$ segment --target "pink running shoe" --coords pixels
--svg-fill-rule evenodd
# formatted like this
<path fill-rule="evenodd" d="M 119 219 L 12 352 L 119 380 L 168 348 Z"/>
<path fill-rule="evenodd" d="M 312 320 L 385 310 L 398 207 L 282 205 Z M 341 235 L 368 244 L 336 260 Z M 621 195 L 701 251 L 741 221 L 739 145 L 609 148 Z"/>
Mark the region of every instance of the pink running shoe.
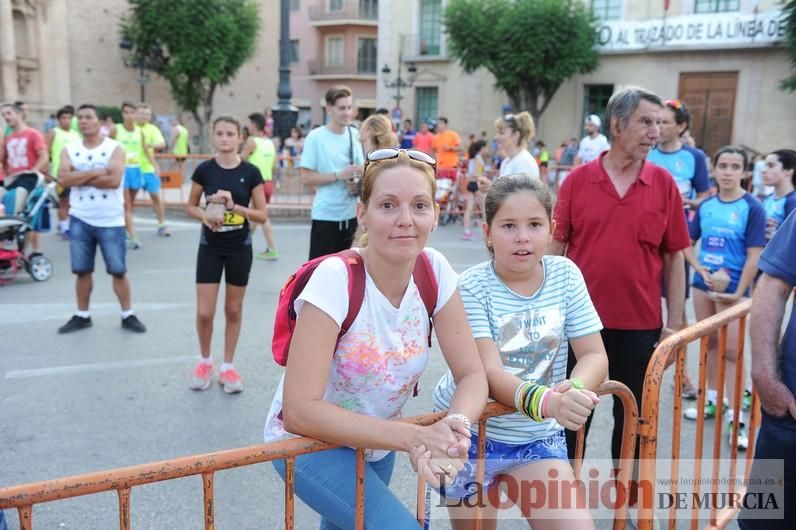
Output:
<path fill-rule="evenodd" d="M 469 230 L 465 230 L 462 235 L 461 238 L 463 240 L 473 240 L 474 236 L 473 232 Z"/>
<path fill-rule="evenodd" d="M 243 388 L 243 383 L 242 379 L 235 369 L 230 369 L 220 373 L 218 381 L 223 387 L 224 392 L 230 394 L 242 392 Z"/>
<path fill-rule="evenodd" d="M 208 389 L 210 385 L 210 378 L 214 368 L 212 364 L 207 364 L 200 361 L 196 366 L 191 375 L 190 389 L 194 390 L 201 391 Z"/>

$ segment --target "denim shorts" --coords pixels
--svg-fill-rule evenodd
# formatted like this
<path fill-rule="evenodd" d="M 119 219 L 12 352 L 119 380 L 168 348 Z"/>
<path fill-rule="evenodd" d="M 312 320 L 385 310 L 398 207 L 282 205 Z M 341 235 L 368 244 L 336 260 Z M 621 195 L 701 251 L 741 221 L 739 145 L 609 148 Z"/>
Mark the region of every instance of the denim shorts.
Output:
<path fill-rule="evenodd" d="M 451 499 L 466 499 L 479 492 L 486 492 L 495 481 L 496 477 L 533 462 L 549 459 L 568 460 L 566 442 L 564 431 L 562 430 L 546 438 L 533 441 L 527 444 L 513 445 L 487 439 L 484 458 L 485 462 L 484 484 L 483 488 L 479 488 L 476 482 L 478 438 L 475 434 L 471 434 L 471 444 L 468 455 L 468 460 L 450 485 L 446 485 L 440 488 L 440 494 L 444 497 Z"/>
<path fill-rule="evenodd" d="M 114 276 L 123 276 L 126 272 L 126 235 L 124 226 L 114 227 L 96 227 L 88 224 L 73 216 L 70 216 L 70 236 L 69 241 L 72 272 L 76 274 L 86 274 L 94 271 L 96 246 L 99 245 L 106 267 L 107 273 Z"/>

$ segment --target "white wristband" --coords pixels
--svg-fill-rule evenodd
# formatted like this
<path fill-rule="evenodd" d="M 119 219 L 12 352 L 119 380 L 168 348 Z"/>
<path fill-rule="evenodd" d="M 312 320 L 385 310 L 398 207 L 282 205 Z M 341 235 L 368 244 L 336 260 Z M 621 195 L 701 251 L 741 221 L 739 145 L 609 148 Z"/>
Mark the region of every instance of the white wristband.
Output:
<path fill-rule="evenodd" d="M 454 413 L 456 414 L 451 414 L 447 415 L 445 419 L 448 420 L 450 419 L 462 421 L 465 425 L 469 432 L 472 426 L 469 418 L 463 414 L 459 413 Z"/>

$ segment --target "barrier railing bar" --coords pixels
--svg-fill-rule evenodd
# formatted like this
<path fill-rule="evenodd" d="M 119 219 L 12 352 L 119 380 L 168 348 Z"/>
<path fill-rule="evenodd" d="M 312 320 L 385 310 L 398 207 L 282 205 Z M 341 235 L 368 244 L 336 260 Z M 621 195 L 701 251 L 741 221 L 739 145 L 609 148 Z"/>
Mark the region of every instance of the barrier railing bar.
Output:
<path fill-rule="evenodd" d="M 295 527 L 294 510 L 295 457 L 305 454 L 340 446 L 307 438 L 296 438 L 268 444 L 264 444 L 99 472 L 0 489 L 0 508 L 18 508 L 21 530 L 32 530 L 32 506 L 35 504 L 113 490 L 119 495 L 119 512 L 120 528 L 130 530 L 130 490 L 135 486 L 201 474 L 203 482 L 205 528 L 213 529 L 214 523 L 214 499 L 213 488 L 215 471 L 239 467 L 280 459 L 286 459 L 285 492 L 285 527 L 291 529 Z M 632 462 L 638 425 L 638 409 L 635 399 L 627 388 L 620 383 L 608 381 L 597 390 L 599 395 L 612 394 L 622 400 L 626 427 L 622 442 L 621 457 L 624 462 Z M 477 476 L 483 482 L 486 433 L 486 418 L 514 412 L 513 408 L 492 401 L 485 408 L 479 422 L 480 443 Z M 360 527 L 364 522 L 364 449 L 357 449 L 357 515 Z M 428 426 L 448 414 L 444 412 L 414 417 L 400 420 Z M 620 464 L 618 480 L 629 485 L 632 469 Z M 620 507 L 618 520 L 613 524 L 616 530 L 624 529 L 626 510 Z M 417 507 L 424 508 L 424 499 Z"/>
<path fill-rule="evenodd" d="M 32 504 L 28 504 L 20 507 L 18 511 L 19 518 L 19 522 L 20 530 L 32 530 Z"/>
<path fill-rule="evenodd" d="M 117 491 L 119 502 L 119 524 L 120 530 L 130 530 L 130 495 L 131 491 L 130 488 L 119 488 Z"/>
<path fill-rule="evenodd" d="M 719 329 L 719 376 L 717 409 L 723 406 L 724 358 L 726 354 L 726 342 L 727 324 L 743 318 L 751 310 L 751 300 L 747 300 L 676 333 L 659 344 L 654 352 L 646 371 L 641 416 L 639 424 L 639 434 L 641 443 L 639 468 L 641 481 L 654 485 L 656 475 L 655 464 L 658 436 L 658 408 L 662 380 L 666 367 L 666 361 L 673 350 L 683 347 L 696 340 L 701 338 L 699 388 L 704 389 L 706 380 L 708 336 Z M 698 419 L 697 424 L 696 459 L 696 472 L 701 473 L 703 419 Z M 652 510 L 642 506 L 639 516 L 638 526 L 639 530 L 650 530 L 652 526 Z M 721 423 L 720 410 L 717 410 L 717 423 L 714 433 L 714 453 L 720 449 Z M 697 406 L 697 410 L 704 410 L 705 397 L 704 390 L 699 391 Z M 711 514 L 711 526 L 716 524 L 715 514 Z M 756 425 L 754 418 L 749 426 L 750 432 Z M 692 519 L 691 528 L 697 528 L 697 521 Z M 751 455 L 747 453 L 747 461 L 751 461 Z M 714 463 L 714 479 L 717 467 Z M 722 510 L 722 522 L 726 513 Z M 751 469 L 747 466 L 746 473 Z"/>
<path fill-rule="evenodd" d="M 476 480 L 478 484 L 484 484 L 485 472 L 485 453 L 487 436 L 486 423 L 485 419 L 478 422 L 478 438 L 477 459 Z M 481 530 L 482 526 L 482 503 L 480 499 L 476 506 L 474 530 Z"/>
<path fill-rule="evenodd" d="M 706 396 L 707 355 L 710 343 L 709 336 L 705 336 L 700 339 L 699 375 L 698 392 L 698 396 L 696 408 L 697 411 L 704 411 Z M 695 476 L 701 476 L 704 450 L 704 419 L 698 416 L 696 427 L 696 439 L 694 452 L 695 466 Z M 698 508 L 695 504 L 692 508 L 691 530 L 697 530 L 698 526 L 698 521 L 696 516 L 698 512 Z M 701 483 L 695 483 L 695 491 L 698 495 L 701 490 Z M 674 506 L 670 508 L 670 519 L 674 517 Z M 675 486 L 677 485 L 673 485 L 673 491 Z"/>
<path fill-rule="evenodd" d="M 682 388 L 685 363 L 685 348 L 681 347 L 676 350 L 675 366 L 676 368 L 674 382 L 673 418 L 681 418 L 682 410 Z M 672 436 L 672 453 L 673 469 L 672 476 L 679 476 L 680 439 L 681 435 L 681 421 L 673 421 Z M 675 530 L 675 525 L 673 520 L 674 506 L 670 507 L 669 530 Z M 675 484 L 671 484 L 670 493 L 674 493 L 676 488 Z"/>
<path fill-rule="evenodd" d="M 364 519 L 365 511 L 364 498 L 365 450 L 362 448 L 357 448 L 356 475 L 356 488 L 355 495 L 356 505 L 355 526 L 355 530 L 364 530 Z"/>
<path fill-rule="evenodd" d="M 295 523 L 295 516 L 294 512 L 295 506 L 294 496 L 295 474 L 295 457 L 287 457 L 285 460 L 285 530 L 293 530 Z"/>
<path fill-rule="evenodd" d="M 205 530 L 214 530 L 214 472 L 206 472 L 202 473 L 203 485 L 204 517 L 204 526 Z"/>
<path fill-rule="evenodd" d="M 726 323 L 719 329 L 718 338 L 718 352 L 716 357 L 718 364 L 716 408 L 715 411 L 714 422 L 712 464 L 712 481 L 710 489 L 712 494 L 718 494 L 718 481 L 720 473 L 719 467 L 717 463 L 721 456 L 721 437 L 723 433 L 724 397 L 724 389 L 726 374 L 726 362 L 723 362 L 727 354 L 727 344 L 728 324 Z M 710 524 L 716 524 L 717 511 L 716 506 L 712 503 L 709 515 L 709 520 Z M 700 416 L 698 410 L 698 418 L 705 419 Z"/>

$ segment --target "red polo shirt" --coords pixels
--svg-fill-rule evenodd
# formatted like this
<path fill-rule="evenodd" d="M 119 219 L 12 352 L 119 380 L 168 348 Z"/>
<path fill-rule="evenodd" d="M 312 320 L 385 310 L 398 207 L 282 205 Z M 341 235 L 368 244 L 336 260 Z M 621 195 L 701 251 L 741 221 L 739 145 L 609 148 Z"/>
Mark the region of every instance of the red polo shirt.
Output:
<path fill-rule="evenodd" d="M 673 178 L 666 170 L 645 160 L 638 177 L 621 199 L 602 165 L 604 152 L 599 158 L 572 171 L 562 185 L 555 208 L 554 217 L 557 224 L 554 238 L 567 244 L 566 255 L 578 265 L 584 276 L 587 288 L 605 328 L 631 330 L 650 330 L 662 326 L 661 285 L 664 254 L 677 252 L 690 245 L 681 197 Z"/>

